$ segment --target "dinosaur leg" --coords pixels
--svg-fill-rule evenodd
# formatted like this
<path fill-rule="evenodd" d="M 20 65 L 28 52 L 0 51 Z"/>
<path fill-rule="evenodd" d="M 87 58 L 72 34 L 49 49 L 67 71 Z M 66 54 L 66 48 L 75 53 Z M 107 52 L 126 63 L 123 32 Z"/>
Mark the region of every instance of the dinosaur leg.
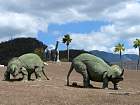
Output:
<path fill-rule="evenodd" d="M 103 84 L 102 88 L 104 89 L 108 88 L 108 83 L 107 72 L 105 72 L 103 76 Z"/>
<path fill-rule="evenodd" d="M 86 70 L 82 72 L 83 78 L 84 87 L 86 88 L 91 87 L 90 82 L 89 76 L 88 75 L 87 70 Z"/>
<path fill-rule="evenodd" d="M 41 76 L 42 68 L 40 67 L 36 67 L 35 69 L 35 73 L 36 79 L 40 81 L 41 80 Z"/>
<path fill-rule="evenodd" d="M 31 80 L 31 73 L 28 73 L 28 80 Z"/>
<path fill-rule="evenodd" d="M 70 69 L 67 76 L 67 86 L 69 86 L 69 79 L 70 75 L 74 68 L 74 63 L 72 62 Z"/>
<path fill-rule="evenodd" d="M 117 83 L 113 83 L 114 85 L 114 90 L 118 90 L 118 84 Z"/>
<path fill-rule="evenodd" d="M 122 88 L 120 87 L 119 87 L 118 83 L 113 83 L 114 85 L 114 90 L 117 90 Z"/>
<path fill-rule="evenodd" d="M 108 88 L 108 80 L 106 79 L 103 80 L 103 84 L 102 88 L 104 89 Z"/>
<path fill-rule="evenodd" d="M 81 74 L 82 74 L 83 78 L 83 84 L 85 88 L 92 86 L 90 84 L 89 74 L 88 76 L 86 65 L 84 63 L 80 62 L 76 62 L 75 64 L 74 62 L 74 67 L 77 72 Z"/>
<path fill-rule="evenodd" d="M 25 82 L 28 81 L 28 70 L 27 72 L 26 68 L 22 67 L 21 70 L 21 72 L 23 76 L 23 80 L 21 80 Z"/>
<path fill-rule="evenodd" d="M 10 79 L 10 72 L 8 71 L 7 70 L 4 74 L 4 80 L 9 81 Z"/>

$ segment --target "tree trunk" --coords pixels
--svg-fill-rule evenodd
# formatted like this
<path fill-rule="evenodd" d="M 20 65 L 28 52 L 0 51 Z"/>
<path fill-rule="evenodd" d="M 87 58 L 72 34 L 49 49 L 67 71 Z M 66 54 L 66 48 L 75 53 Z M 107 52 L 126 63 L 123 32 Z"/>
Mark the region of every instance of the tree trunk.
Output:
<path fill-rule="evenodd" d="M 139 48 L 139 56 L 137 66 L 137 72 L 139 70 L 139 66 L 140 58 L 140 46 Z"/>
<path fill-rule="evenodd" d="M 122 52 L 120 50 L 120 65 L 123 70 L 123 66 L 122 57 Z"/>
<path fill-rule="evenodd" d="M 67 57 L 69 63 L 69 46 L 67 44 Z"/>

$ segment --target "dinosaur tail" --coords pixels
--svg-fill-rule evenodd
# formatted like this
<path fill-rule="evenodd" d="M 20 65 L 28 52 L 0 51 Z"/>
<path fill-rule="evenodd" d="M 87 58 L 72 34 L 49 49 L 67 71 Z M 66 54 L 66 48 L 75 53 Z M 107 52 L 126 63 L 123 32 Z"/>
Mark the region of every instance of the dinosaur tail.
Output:
<path fill-rule="evenodd" d="M 74 68 L 74 67 L 73 63 L 72 63 L 69 71 L 67 77 L 67 86 L 69 86 L 69 77 Z"/>
<path fill-rule="evenodd" d="M 44 67 L 42 68 L 42 72 L 46 79 L 49 80 L 50 80 L 46 74 L 44 70 L 45 66 L 48 66 L 48 63 L 44 62 L 43 61 Z"/>
<path fill-rule="evenodd" d="M 42 71 L 42 72 L 44 76 L 45 76 L 47 80 L 50 80 L 46 74 L 43 68 Z"/>
<path fill-rule="evenodd" d="M 46 66 L 49 65 L 45 62 L 43 62 L 44 66 L 42 69 L 42 72 L 46 79 L 49 80 L 50 80 L 46 74 L 44 70 L 46 64 Z"/>

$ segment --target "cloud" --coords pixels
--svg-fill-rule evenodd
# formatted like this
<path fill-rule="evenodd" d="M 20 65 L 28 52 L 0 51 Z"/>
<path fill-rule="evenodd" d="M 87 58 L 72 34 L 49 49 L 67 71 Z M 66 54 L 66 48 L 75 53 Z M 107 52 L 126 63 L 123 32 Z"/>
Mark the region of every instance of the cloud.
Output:
<path fill-rule="evenodd" d="M 120 42 L 120 43 L 124 43 L 124 45 L 126 48 L 125 54 L 126 53 L 131 53 L 138 54 L 138 51 L 137 50 L 133 48 L 133 42 L 136 38 L 140 38 L 139 34 L 137 33 L 139 32 L 134 31 L 136 34 L 133 33 L 130 26 L 129 28 L 124 27 L 120 27 L 114 24 L 112 25 L 109 24 L 109 25 L 102 26 L 99 32 L 95 32 L 93 31 L 89 33 L 84 34 L 76 33 L 71 33 L 71 36 L 73 40 L 72 41 L 72 46 L 75 46 L 71 48 L 77 48 L 87 50 L 98 50 L 110 52 L 114 52 L 114 46 Z M 136 28 L 137 27 L 133 28 L 136 29 Z"/>
<path fill-rule="evenodd" d="M 140 8 L 140 3 L 136 0 L 81 0 L 28 0 L 0 0 L 0 35 L 1 38 L 0 41 L 10 39 L 8 38 L 15 37 L 28 36 L 33 37 L 37 37 L 37 33 L 39 30 L 46 31 L 47 31 L 48 25 L 52 23 L 59 24 L 65 24 L 69 22 L 93 21 L 99 20 L 100 21 L 106 21 L 110 24 L 105 25 L 100 28 L 98 32 L 94 32 L 94 28 L 92 32 L 91 32 L 83 34 L 79 33 L 72 33 L 72 36 L 73 40 L 72 45 L 76 48 L 85 49 L 89 50 L 98 49 L 107 51 L 111 51 L 111 48 L 118 42 L 123 39 L 128 41 L 133 40 L 135 38 L 140 38 L 140 29 L 139 31 L 140 26 L 140 22 L 139 20 L 140 16 L 139 12 Z M 126 52 L 129 52 L 133 50 L 130 50 Z"/>
<path fill-rule="evenodd" d="M 36 18 L 36 17 L 31 16 L 28 14 L 16 13 L 5 11 L 7 12 L 1 12 L 0 15 L 0 34 L 1 40 L 7 39 L 7 40 L 12 37 L 16 37 L 27 36 L 33 37 L 37 36 L 37 31 L 40 30 L 44 30 L 42 29 L 48 26 L 46 25 L 44 25 L 44 23 Z"/>
<path fill-rule="evenodd" d="M 107 33 L 103 32 L 92 32 L 90 33 L 84 34 L 72 33 L 71 38 L 72 36 L 72 43 L 71 43 L 73 47 L 73 48 L 77 48 L 87 50 L 94 50 L 92 49 L 96 50 L 109 51 L 111 51 L 110 48 L 110 46 L 111 48 L 113 44 L 114 45 L 119 39 L 117 36 L 113 35 L 108 35 Z"/>
<path fill-rule="evenodd" d="M 140 22 L 138 21 L 140 17 L 140 13 L 139 15 L 138 13 L 140 9 L 140 3 L 135 1 L 136 0 L 130 0 L 127 2 L 122 2 L 118 5 L 117 5 L 114 7 L 113 7 L 106 9 L 106 11 L 104 13 L 105 17 L 107 18 L 114 23 L 119 23 L 119 22 L 123 24 L 139 24 Z M 123 22 L 123 23 L 121 22 L 122 20 Z M 132 18 L 133 16 L 133 20 Z"/>
<path fill-rule="evenodd" d="M 138 49 L 132 48 L 127 48 L 124 53 L 127 54 L 137 54 L 138 56 Z"/>
<path fill-rule="evenodd" d="M 110 0 L 112 1 L 104 0 L 105 1 L 99 0 L 91 0 L 90 2 L 86 0 L 70 0 L 72 1 L 66 0 L 38 0 L 32 1 L 34 0 L 3 0 L 5 1 L 0 0 L 1 7 L 0 8 L 0 23 L 1 21 L 0 28 L 0 36 L 3 37 L 7 37 L 9 36 L 9 32 L 12 33 L 14 34 L 12 35 L 21 35 L 25 34 L 31 36 L 35 36 L 38 30 L 46 30 L 47 32 L 47 27 L 49 23 L 54 23 L 63 24 L 69 22 L 73 22 L 89 20 L 95 20 L 101 17 L 102 12 L 111 6 L 113 6 L 120 3 L 122 1 L 120 0 Z M 1 31 L 4 29 L 6 31 Z"/>

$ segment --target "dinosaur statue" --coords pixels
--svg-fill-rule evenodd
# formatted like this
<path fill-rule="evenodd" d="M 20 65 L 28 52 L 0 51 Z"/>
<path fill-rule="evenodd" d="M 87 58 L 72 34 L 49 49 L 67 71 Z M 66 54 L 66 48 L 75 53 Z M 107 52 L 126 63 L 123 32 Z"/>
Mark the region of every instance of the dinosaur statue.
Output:
<path fill-rule="evenodd" d="M 52 60 L 51 59 L 51 47 L 49 48 L 47 47 L 44 52 L 45 52 L 45 59 L 48 61 Z"/>
<path fill-rule="evenodd" d="M 58 47 L 59 41 L 57 41 L 56 44 L 55 49 L 52 49 L 51 52 L 51 60 L 56 62 L 57 61 L 60 59 L 57 59 L 59 55 Z"/>
<path fill-rule="evenodd" d="M 19 57 L 15 57 L 11 59 L 8 63 L 7 69 L 4 74 L 4 79 L 8 81 L 9 79 L 10 81 L 10 74 L 15 78 L 17 75 L 22 74 L 23 78 L 23 81 L 26 81 L 31 79 L 31 74 L 34 73 L 35 73 L 36 78 L 37 80 L 41 80 L 41 74 L 42 72 L 48 81 L 49 79 L 44 72 L 44 63 L 38 55 L 31 53 L 27 53 L 29 54 L 24 54 Z"/>
<path fill-rule="evenodd" d="M 69 87 L 69 77 L 71 73 L 73 70 L 74 69 L 83 76 L 83 83 L 85 88 L 93 86 L 91 85 L 90 84 L 90 80 L 98 82 L 103 82 L 103 84 L 102 88 L 108 88 L 108 82 L 110 81 L 112 82 L 114 86 L 114 90 L 117 90 L 118 88 L 118 82 L 123 80 L 123 79 L 122 75 L 123 77 L 124 70 L 120 70 L 122 69 L 120 67 L 116 65 L 110 66 L 100 58 L 90 54 L 84 53 L 85 54 L 80 54 L 80 55 L 73 59 L 70 69 L 67 76 L 67 84 Z"/>

